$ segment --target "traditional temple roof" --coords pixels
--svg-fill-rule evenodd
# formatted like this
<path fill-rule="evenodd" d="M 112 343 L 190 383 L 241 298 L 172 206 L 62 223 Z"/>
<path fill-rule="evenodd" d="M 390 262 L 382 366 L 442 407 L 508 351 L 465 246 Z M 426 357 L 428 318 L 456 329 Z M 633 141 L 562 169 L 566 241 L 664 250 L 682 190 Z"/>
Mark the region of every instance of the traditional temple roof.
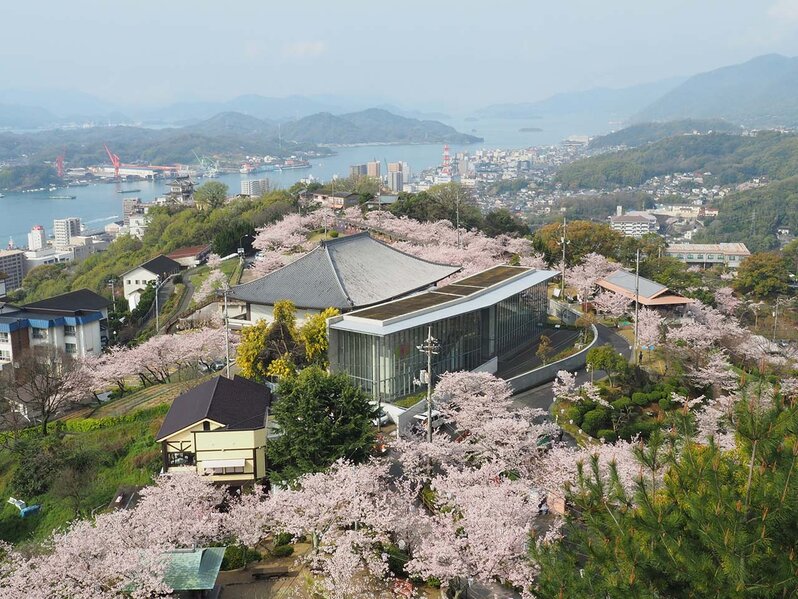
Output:
<path fill-rule="evenodd" d="M 320 310 L 331 306 L 345 311 L 389 301 L 416 291 L 423 290 L 460 270 L 460 266 L 445 265 L 424 260 L 397 250 L 372 238 L 367 232 L 322 242 L 318 247 L 294 262 L 258 279 L 232 288 L 228 297 L 253 304 L 272 305 L 279 300 L 290 300 L 299 308 Z"/>

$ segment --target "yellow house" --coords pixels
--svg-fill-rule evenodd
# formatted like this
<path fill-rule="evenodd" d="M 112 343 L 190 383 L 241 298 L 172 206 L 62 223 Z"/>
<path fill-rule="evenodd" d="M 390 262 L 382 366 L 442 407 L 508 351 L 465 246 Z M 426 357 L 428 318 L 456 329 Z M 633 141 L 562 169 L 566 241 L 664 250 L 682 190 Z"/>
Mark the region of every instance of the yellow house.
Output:
<path fill-rule="evenodd" d="M 260 480 L 266 476 L 266 422 L 271 401 L 271 393 L 268 387 L 238 376 L 231 379 L 219 376 L 188 391 L 175 399 L 156 437 L 156 441 L 161 444 L 164 472 L 191 471 L 210 477 L 213 482 L 234 485 Z"/>

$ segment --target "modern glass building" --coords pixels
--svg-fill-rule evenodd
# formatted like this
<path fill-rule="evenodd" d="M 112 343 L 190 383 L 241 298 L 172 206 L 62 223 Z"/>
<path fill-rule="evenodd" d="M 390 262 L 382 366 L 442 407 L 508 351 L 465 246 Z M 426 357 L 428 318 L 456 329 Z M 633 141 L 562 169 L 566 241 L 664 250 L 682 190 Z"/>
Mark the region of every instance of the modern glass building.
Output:
<path fill-rule="evenodd" d="M 418 349 L 431 329 L 432 335 L 439 343 L 438 353 L 433 356 L 432 371 L 434 376 L 450 371 L 479 369 L 494 372 L 500 359 L 526 349 L 542 329 L 547 313 L 547 283 L 560 272 L 510 266 L 497 266 L 455 283 L 413 296 L 345 314 L 328 320 L 330 365 L 333 372 L 345 372 L 359 386 L 379 400 L 390 402 L 420 390 L 414 381 L 427 366 L 427 355 Z"/>

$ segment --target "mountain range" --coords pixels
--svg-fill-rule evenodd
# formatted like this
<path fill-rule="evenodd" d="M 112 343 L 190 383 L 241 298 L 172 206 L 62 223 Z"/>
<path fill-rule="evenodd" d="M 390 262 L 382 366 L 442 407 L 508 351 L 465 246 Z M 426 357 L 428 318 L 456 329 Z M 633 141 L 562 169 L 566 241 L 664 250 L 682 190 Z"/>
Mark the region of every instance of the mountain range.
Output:
<path fill-rule="evenodd" d="M 725 67 L 693 76 L 642 109 L 632 119 L 636 121 L 663 121 L 679 118 L 721 118 L 748 126 L 798 126 L 798 59 L 774 54 L 757 57 L 745 63 Z"/>
<path fill-rule="evenodd" d="M 558 94 L 537 102 L 492 105 L 476 111 L 477 116 L 495 118 L 527 118 L 591 114 L 603 122 L 618 121 L 628 124 L 654 121 L 661 122 L 679 119 L 722 119 L 749 127 L 798 127 L 798 57 L 786 57 L 774 53 L 754 58 L 744 63 L 723 67 L 686 78 L 669 79 L 618 89 L 600 88 L 577 92 Z"/>
<path fill-rule="evenodd" d="M 320 145 L 374 143 L 444 143 L 461 144 L 482 141 L 476 137 L 460 133 L 453 128 L 436 121 L 423 121 L 399 116 L 380 109 L 370 109 L 336 116 L 329 113 L 320 113 L 282 124 L 235 112 L 220 113 L 204 121 L 183 127 L 153 129 L 141 127 L 123 126 L 49 130 L 30 133 L 0 133 L 0 161 L 18 158 L 25 155 L 36 161 L 51 161 L 64 151 L 72 166 L 92 164 L 106 161 L 103 145 L 107 144 L 118 154 L 131 162 L 141 161 L 155 163 L 184 163 L 193 161 L 195 152 L 204 154 L 251 155 L 263 154 L 286 155 L 301 150 L 317 150 Z"/>

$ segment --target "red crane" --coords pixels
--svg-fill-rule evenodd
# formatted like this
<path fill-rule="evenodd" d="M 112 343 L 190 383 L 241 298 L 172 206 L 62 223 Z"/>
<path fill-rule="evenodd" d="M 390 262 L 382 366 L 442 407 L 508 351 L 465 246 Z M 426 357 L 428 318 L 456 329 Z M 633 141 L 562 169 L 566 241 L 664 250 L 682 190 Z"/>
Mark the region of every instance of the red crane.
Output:
<path fill-rule="evenodd" d="M 117 154 L 112 153 L 108 146 L 104 144 L 104 147 L 114 168 L 115 174 L 115 178 L 119 180 L 119 170 L 121 163 L 120 159 Z"/>
<path fill-rule="evenodd" d="M 64 157 L 65 152 L 63 152 L 56 157 L 55 163 L 57 174 L 59 178 L 63 178 L 65 173 L 64 168 L 64 163 L 65 155 Z"/>

